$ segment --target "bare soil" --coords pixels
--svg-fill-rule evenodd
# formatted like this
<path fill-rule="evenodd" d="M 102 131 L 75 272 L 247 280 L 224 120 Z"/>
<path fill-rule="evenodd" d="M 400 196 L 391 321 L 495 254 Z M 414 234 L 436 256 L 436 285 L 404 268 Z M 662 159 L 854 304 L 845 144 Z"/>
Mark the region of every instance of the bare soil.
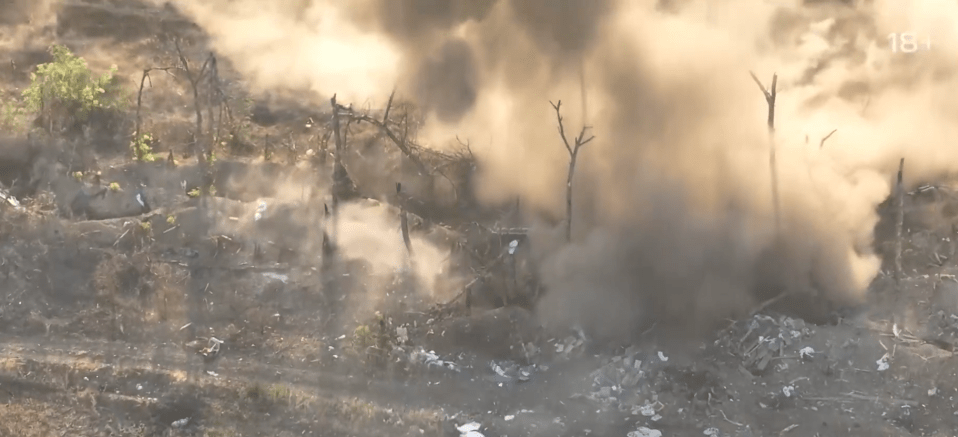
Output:
<path fill-rule="evenodd" d="M 248 111 L 252 120 L 242 138 L 223 146 L 214 165 L 215 196 L 200 200 L 187 194 L 202 181 L 187 146 L 192 126 L 188 82 L 158 73 L 144 105 L 148 129 L 158 137 L 156 152 L 177 162 L 131 163 L 126 148 L 132 125 L 127 119 L 81 138 L 44 137 L 29 144 L 4 140 L 0 176 L 5 192 L 15 194 L 21 205 L 0 200 L 0 436 L 461 436 L 473 421 L 485 436 L 582 436 L 705 435 L 754 436 L 950 436 L 958 429 L 958 385 L 954 354 L 958 339 L 958 286 L 955 247 L 958 197 L 947 184 L 909 193 L 906 201 L 904 279 L 899 293 L 888 274 L 875 279 L 868 304 L 839 311 L 812 324 L 787 307 L 771 306 L 748 318 L 731 322 L 688 352 L 672 348 L 654 325 L 629 346 L 598 343 L 581 331 L 549 332 L 536 324 L 534 299 L 510 301 L 503 284 L 487 277 L 454 299 L 464 285 L 450 279 L 442 295 L 423 297 L 409 268 L 385 272 L 365 260 L 301 244 L 320 231 L 330 169 L 314 156 L 323 136 L 324 110 L 256 100 Z M 3 96 L 16 96 L 51 42 L 65 43 L 97 68 L 115 63 L 135 81 L 143 68 L 175 64 L 169 39 L 183 37 L 191 54 L 203 53 L 207 36 L 173 9 L 126 0 L 120 4 L 93 0 L 63 5 L 52 28 L 37 30 L 31 46 L 1 53 L 12 62 L 0 75 Z M 360 129 L 345 161 L 362 199 L 353 204 L 360 219 L 387 215 L 398 227 L 399 206 L 412 213 L 412 234 L 457 254 L 456 247 L 480 245 L 466 224 L 500 212 L 473 205 L 464 193 L 436 187 L 436 178 L 411 181 L 407 201 L 391 198 L 392 183 L 412 165 L 382 137 Z M 98 170 L 102 184 L 118 183 L 81 215 L 69 207 Z M 883 206 L 883 220 L 876 232 L 882 252 L 891 253 L 891 206 Z M 220 72 L 242 96 L 241 81 L 223 60 Z M 266 162 L 261 154 L 272 137 L 276 157 Z M 484 249 L 499 254 L 504 244 L 486 238 Z M 149 198 L 150 212 L 137 205 L 136 192 Z M 290 194 L 289 186 L 320 188 Z"/>

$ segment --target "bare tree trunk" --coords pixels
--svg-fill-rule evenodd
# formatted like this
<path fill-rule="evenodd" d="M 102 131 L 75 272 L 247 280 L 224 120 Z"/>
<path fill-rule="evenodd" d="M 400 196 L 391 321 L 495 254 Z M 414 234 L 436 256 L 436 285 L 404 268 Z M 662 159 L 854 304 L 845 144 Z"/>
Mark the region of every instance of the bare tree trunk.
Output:
<path fill-rule="evenodd" d="M 565 237 L 567 242 L 571 240 L 572 221 L 573 207 L 572 203 L 573 189 L 573 180 L 578 150 L 574 150 L 570 157 L 570 162 L 567 175 L 566 194 L 566 222 Z"/>
<path fill-rule="evenodd" d="M 331 237 L 334 248 L 338 240 L 338 221 L 339 195 L 344 177 L 345 169 L 343 168 L 342 157 L 344 146 L 340 130 L 339 107 L 336 101 L 336 95 L 331 97 L 332 115 L 332 123 L 333 135 L 335 143 L 335 149 L 331 203 L 332 203 L 331 213 L 332 235 Z"/>
<path fill-rule="evenodd" d="M 902 240 L 904 209 L 904 201 L 905 191 L 903 185 L 903 174 L 904 158 L 901 158 L 897 178 L 896 188 L 895 192 L 896 212 L 895 233 L 896 237 L 895 241 L 894 268 L 894 277 L 897 291 L 901 293 L 901 280 L 903 276 L 902 257 Z"/>
<path fill-rule="evenodd" d="M 594 136 L 585 139 L 584 136 L 588 127 L 583 126 L 578 136 L 574 138 L 574 142 L 571 146 L 564 132 L 563 118 L 561 115 L 561 100 L 556 103 L 551 103 L 556 112 L 559 127 L 558 127 L 560 135 L 570 157 L 570 163 L 567 177 L 566 196 L 566 211 L 565 232 L 566 242 L 571 241 L 572 211 L 572 201 L 573 187 L 572 183 L 578 154 L 581 147 L 593 140 Z"/>
<path fill-rule="evenodd" d="M 776 156 L 776 151 L 774 135 L 775 105 L 777 94 L 777 74 L 774 73 L 770 89 L 766 89 L 761 83 L 755 74 L 750 72 L 752 77 L 763 93 L 766 99 L 768 106 L 767 127 L 768 125 L 769 145 L 770 149 L 769 162 L 771 177 L 771 189 L 776 231 L 776 237 L 780 236 L 781 228 L 781 219 L 777 171 Z"/>

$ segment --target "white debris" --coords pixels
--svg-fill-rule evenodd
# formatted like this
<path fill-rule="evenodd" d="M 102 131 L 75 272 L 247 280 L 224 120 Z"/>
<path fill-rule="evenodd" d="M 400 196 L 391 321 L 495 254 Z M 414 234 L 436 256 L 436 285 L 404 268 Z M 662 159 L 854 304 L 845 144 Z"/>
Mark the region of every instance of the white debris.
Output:
<path fill-rule="evenodd" d="M 639 406 L 638 412 L 642 415 L 646 417 L 651 417 L 655 415 L 656 415 L 655 405 L 651 404 L 647 404 L 640 407 Z"/>
<path fill-rule="evenodd" d="M 510 421 L 514 419 L 515 417 L 515 415 L 506 415 L 504 418 L 505 421 Z"/>
<path fill-rule="evenodd" d="M 882 371 L 886 370 L 890 368 L 890 366 L 887 360 L 888 359 L 888 355 L 887 354 L 883 356 L 883 357 L 876 361 L 878 371 Z"/>
<path fill-rule="evenodd" d="M 135 197 L 135 198 L 137 201 L 141 206 L 141 207 L 145 207 L 145 203 L 140 193 L 137 193 Z"/>
<path fill-rule="evenodd" d="M 512 240 L 509 244 L 508 248 L 508 252 L 511 256 L 512 255 L 514 254 L 517 248 L 518 244 L 518 240 Z"/>
<path fill-rule="evenodd" d="M 421 361 L 429 367 L 435 366 L 445 368 L 459 372 L 458 366 L 454 362 L 442 360 L 434 351 L 425 351 L 424 349 L 420 349 L 411 355 L 412 359 Z"/>
<path fill-rule="evenodd" d="M 815 352 L 813 348 L 809 347 L 804 347 L 799 351 L 800 357 L 801 358 L 811 358 L 812 356 Z"/>
<path fill-rule="evenodd" d="M 182 428 L 186 426 L 190 420 L 192 418 L 188 417 L 183 419 L 182 419 L 172 422 L 171 426 L 174 428 Z"/>
<path fill-rule="evenodd" d="M 475 422 L 471 422 L 457 427 L 457 430 L 461 433 L 460 437 L 484 437 L 484 435 L 478 431 L 481 427 L 481 424 Z"/>
<path fill-rule="evenodd" d="M 791 397 L 791 396 L 794 392 L 795 388 L 792 386 L 784 386 L 782 390 L 784 395 L 787 397 Z"/>
<path fill-rule="evenodd" d="M 656 414 L 650 418 L 651 421 L 656 422 L 662 419 L 662 416 L 658 414 Z"/>
<path fill-rule="evenodd" d="M 933 396 L 937 394 L 937 388 L 933 388 L 928 390 L 928 394 L 929 396 Z"/>
<path fill-rule="evenodd" d="M 396 328 L 397 341 L 401 344 L 405 344 L 409 341 L 408 330 L 405 326 L 401 326 Z"/>
<path fill-rule="evenodd" d="M 284 283 L 287 283 L 289 279 L 288 275 L 272 272 L 265 272 L 264 271 L 263 276 L 267 278 L 278 280 Z"/>
<path fill-rule="evenodd" d="M 257 207 L 257 211 L 254 215 L 254 221 L 259 221 L 262 217 L 264 212 L 266 211 L 267 205 L 265 201 L 261 201 Z"/>
<path fill-rule="evenodd" d="M 17 210 L 21 210 L 21 205 L 15 197 L 9 193 L 2 190 L 0 190 L 0 199 L 6 201 L 9 205 L 13 206 Z"/>
<path fill-rule="evenodd" d="M 715 427 L 711 427 L 704 430 L 703 434 L 712 437 L 717 437 L 721 435 L 721 431 L 717 428 Z"/>
<path fill-rule="evenodd" d="M 659 359 L 664 362 L 667 362 L 669 358 L 660 351 L 659 350 L 658 355 Z"/>
<path fill-rule="evenodd" d="M 662 437 L 663 435 L 661 431 L 644 427 L 639 427 L 637 430 L 629 432 L 626 437 Z"/>

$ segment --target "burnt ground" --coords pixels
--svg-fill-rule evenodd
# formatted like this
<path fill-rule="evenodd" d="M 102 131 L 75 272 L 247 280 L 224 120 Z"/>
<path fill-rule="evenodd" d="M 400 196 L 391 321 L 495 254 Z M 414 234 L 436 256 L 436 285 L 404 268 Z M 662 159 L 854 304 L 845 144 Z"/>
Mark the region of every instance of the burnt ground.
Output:
<path fill-rule="evenodd" d="M 188 149 L 192 124 L 188 84 L 180 77 L 156 74 L 144 104 L 145 129 L 156 136 L 156 154 L 176 162 L 131 163 L 126 146 L 131 130 L 131 117 L 99 123 L 84 136 L 42 135 L 5 140 L 0 179 L 5 197 L 0 211 L 0 436 L 653 436 L 657 435 L 802 436 L 947 436 L 958 430 L 958 383 L 954 355 L 958 332 L 958 266 L 954 259 L 958 197 L 947 184 L 921 188 L 906 196 L 903 291 L 885 273 L 874 281 L 867 304 L 808 322 L 775 305 L 717 330 L 691 353 L 673 354 L 654 325 L 632 345 L 599 344 L 582 331 L 549 332 L 536 325 L 529 287 L 509 291 L 494 263 L 515 231 L 490 231 L 503 211 L 475 206 L 468 196 L 468 177 L 413 176 L 412 164 L 376 132 L 356 129 L 344 160 L 360 197 L 342 208 L 341 250 L 303 241 L 320 241 L 328 176 L 324 109 L 311 109 L 257 97 L 240 109 L 213 165 L 215 195 L 201 200 L 189 194 L 202 180 Z M 169 40 L 180 36 L 193 54 L 202 53 L 206 36 L 173 9 L 126 1 L 120 6 L 93 1 L 70 3 L 59 9 L 54 24 L 32 30 L 30 46 L 4 50 L 11 62 L 0 77 L 4 99 L 15 97 L 52 42 L 64 43 L 97 68 L 115 63 L 136 82 L 142 68 L 175 64 Z M 450 260 L 446 273 L 486 269 L 482 280 L 438 279 L 427 288 L 413 263 L 387 269 L 347 244 L 381 239 L 376 221 L 398 239 L 399 207 L 410 211 L 411 235 L 419 248 L 429 244 Z M 876 231 L 880 251 L 891 254 L 892 214 L 883 205 L 883 220 Z M 242 83 L 222 60 L 221 73 L 237 103 L 246 101 Z M 79 211 L 74 200 L 115 183 Z M 392 195 L 395 180 L 404 180 L 405 197 Z M 390 244 L 374 242 L 372 251 L 393 250 Z M 149 200 L 149 212 L 137 204 L 137 193 Z"/>

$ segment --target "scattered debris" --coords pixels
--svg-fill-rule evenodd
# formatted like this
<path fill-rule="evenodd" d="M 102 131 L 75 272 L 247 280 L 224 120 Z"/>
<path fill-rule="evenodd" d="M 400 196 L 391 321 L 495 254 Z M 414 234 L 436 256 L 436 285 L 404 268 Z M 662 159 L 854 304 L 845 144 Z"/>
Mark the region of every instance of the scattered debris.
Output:
<path fill-rule="evenodd" d="M 556 358 L 562 360 L 567 360 L 581 356 L 585 352 L 584 338 L 577 338 L 572 336 L 568 336 L 560 342 L 555 343 L 555 348 Z"/>
<path fill-rule="evenodd" d="M 661 431 L 644 427 L 640 427 L 634 431 L 628 433 L 626 437 L 661 437 L 664 435 Z"/>
<path fill-rule="evenodd" d="M 458 372 L 460 370 L 458 365 L 451 361 L 443 360 L 433 351 L 426 351 L 421 348 L 410 354 L 410 359 L 415 362 L 425 363 L 427 367 L 440 367 Z"/>
<path fill-rule="evenodd" d="M 184 427 L 188 424 L 191 419 L 191 417 L 187 417 L 187 418 L 180 419 L 173 422 L 172 422 L 171 426 L 178 429 Z"/>
<path fill-rule="evenodd" d="M 263 216 L 267 208 L 267 203 L 264 201 L 262 201 L 258 204 L 256 212 L 254 215 L 254 221 L 259 221 Z"/>
<path fill-rule="evenodd" d="M 529 381 L 536 370 L 536 365 L 521 366 L 513 361 L 504 360 L 502 361 L 491 361 L 490 366 L 494 373 L 493 380 L 501 386 L 517 382 L 525 382 Z"/>
<path fill-rule="evenodd" d="M 288 275 L 279 273 L 271 272 L 265 272 L 264 271 L 263 276 L 270 279 L 278 280 L 284 283 L 288 283 L 289 278 Z"/>
<path fill-rule="evenodd" d="M 484 437 L 484 434 L 480 433 L 481 425 L 477 422 L 471 422 L 457 427 L 457 429 L 460 433 L 460 437 Z"/>
<path fill-rule="evenodd" d="M 887 354 L 883 355 L 880 359 L 876 361 L 878 371 L 884 371 L 888 369 L 889 369 L 890 365 L 888 362 L 889 355 L 886 353 Z"/>
<path fill-rule="evenodd" d="M 22 208 L 20 203 L 15 197 L 5 190 L 0 189 L 0 200 L 4 201 L 16 209 L 19 210 Z"/>

